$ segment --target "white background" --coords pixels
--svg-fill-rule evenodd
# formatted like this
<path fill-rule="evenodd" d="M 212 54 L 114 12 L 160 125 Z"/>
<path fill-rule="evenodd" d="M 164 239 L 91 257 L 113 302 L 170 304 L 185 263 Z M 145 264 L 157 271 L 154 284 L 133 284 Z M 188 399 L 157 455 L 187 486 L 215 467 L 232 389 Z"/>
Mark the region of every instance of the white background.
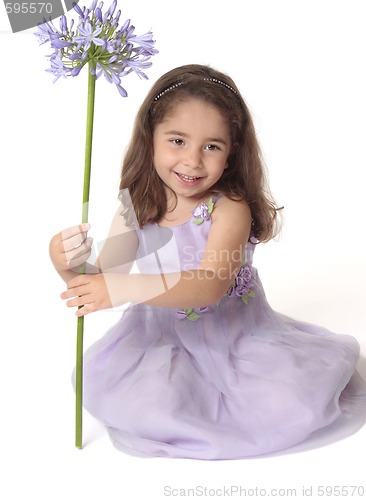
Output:
<path fill-rule="evenodd" d="M 252 111 L 268 169 L 271 186 L 278 203 L 285 206 L 285 225 L 280 239 L 257 248 L 256 262 L 271 305 L 283 313 L 355 336 L 362 346 L 359 370 L 366 376 L 365 225 L 366 8 L 363 0 L 239 0 L 119 1 L 123 19 L 131 18 L 139 35 L 152 28 L 160 54 L 154 57 L 147 82 L 130 75 L 124 82 L 130 96 L 125 100 L 106 81 L 98 80 L 90 216 L 91 234 L 96 240 L 103 237 L 116 206 L 120 164 L 136 112 L 153 81 L 166 71 L 183 63 L 208 63 L 233 77 Z M 49 47 L 39 47 L 32 30 L 12 35 L 2 3 L 0 7 L 0 117 L 1 283 L 2 287 L 0 452 L 3 464 L 0 488 L 2 499 L 66 499 L 164 499 L 164 485 L 182 489 L 207 486 L 206 497 L 219 498 L 226 487 L 265 488 L 296 488 L 298 497 L 302 497 L 302 488 L 312 486 L 315 499 L 318 485 L 366 485 L 362 455 L 366 445 L 366 429 L 333 445 L 301 453 L 261 459 L 220 462 L 135 458 L 114 450 L 104 430 L 86 414 L 84 418 L 84 450 L 74 448 L 74 395 L 69 381 L 75 358 L 75 316 L 58 300 L 63 285 L 50 264 L 47 246 L 52 235 L 66 226 L 80 222 L 85 126 L 86 74 L 52 84 L 52 76 L 45 72 Z M 98 338 L 120 315 L 115 312 L 100 312 L 86 319 L 85 347 Z"/>

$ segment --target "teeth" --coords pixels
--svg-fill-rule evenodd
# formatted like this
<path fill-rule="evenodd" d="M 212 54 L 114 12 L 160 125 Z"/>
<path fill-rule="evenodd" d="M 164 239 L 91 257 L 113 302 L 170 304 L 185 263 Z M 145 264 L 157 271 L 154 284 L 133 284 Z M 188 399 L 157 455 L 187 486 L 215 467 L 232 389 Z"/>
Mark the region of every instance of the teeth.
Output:
<path fill-rule="evenodd" d="M 181 177 L 184 180 L 188 182 L 192 182 L 198 179 L 200 177 L 190 177 L 183 174 L 178 174 L 180 178 Z"/>

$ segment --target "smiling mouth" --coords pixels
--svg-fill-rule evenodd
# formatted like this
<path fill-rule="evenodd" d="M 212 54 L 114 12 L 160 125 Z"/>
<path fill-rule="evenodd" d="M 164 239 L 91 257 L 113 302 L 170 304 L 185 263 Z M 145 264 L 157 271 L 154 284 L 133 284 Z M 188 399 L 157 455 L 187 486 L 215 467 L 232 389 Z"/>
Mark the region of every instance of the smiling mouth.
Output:
<path fill-rule="evenodd" d="M 191 177 L 184 174 L 179 173 L 175 172 L 178 177 L 187 182 L 193 182 L 201 178 L 202 177 Z"/>

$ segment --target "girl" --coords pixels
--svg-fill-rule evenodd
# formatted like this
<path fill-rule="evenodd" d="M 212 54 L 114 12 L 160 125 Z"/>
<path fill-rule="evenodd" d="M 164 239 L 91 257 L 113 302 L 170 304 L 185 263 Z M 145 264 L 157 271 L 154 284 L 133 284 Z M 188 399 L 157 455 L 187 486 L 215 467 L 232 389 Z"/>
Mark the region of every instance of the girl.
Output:
<path fill-rule="evenodd" d="M 143 103 L 137 116 L 132 139 L 124 159 L 120 187 L 120 207 L 96 264 L 88 267 L 85 275 L 78 275 L 78 266 L 89 259 L 92 245 L 88 224 L 69 228 L 54 236 L 50 245 L 51 258 L 56 269 L 67 284 L 67 290 L 60 295 L 69 307 L 77 307 L 77 316 L 131 302 L 130 306 L 116 325 L 84 355 L 84 406 L 106 426 L 113 442 L 119 449 L 145 455 L 210 459 L 229 459 L 261 455 L 290 447 L 334 422 L 339 422 L 348 410 L 344 390 L 353 375 L 359 354 L 359 346 L 353 337 L 334 334 L 320 327 L 299 322 L 274 312 L 268 304 L 252 259 L 256 244 L 273 238 L 279 229 L 277 208 L 266 186 L 259 148 L 250 113 L 234 82 L 226 75 L 206 66 L 188 65 L 169 71 L 157 81 Z M 134 261 L 138 264 L 140 273 L 129 273 Z"/>

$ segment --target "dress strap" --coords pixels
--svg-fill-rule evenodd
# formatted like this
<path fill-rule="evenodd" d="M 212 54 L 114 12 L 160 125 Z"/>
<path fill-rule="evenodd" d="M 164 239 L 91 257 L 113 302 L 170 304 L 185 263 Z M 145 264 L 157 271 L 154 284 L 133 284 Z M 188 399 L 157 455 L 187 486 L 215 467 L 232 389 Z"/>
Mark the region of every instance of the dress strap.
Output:
<path fill-rule="evenodd" d="M 223 193 L 220 192 L 216 192 L 212 194 L 211 198 L 214 204 L 215 203 L 223 196 Z"/>

